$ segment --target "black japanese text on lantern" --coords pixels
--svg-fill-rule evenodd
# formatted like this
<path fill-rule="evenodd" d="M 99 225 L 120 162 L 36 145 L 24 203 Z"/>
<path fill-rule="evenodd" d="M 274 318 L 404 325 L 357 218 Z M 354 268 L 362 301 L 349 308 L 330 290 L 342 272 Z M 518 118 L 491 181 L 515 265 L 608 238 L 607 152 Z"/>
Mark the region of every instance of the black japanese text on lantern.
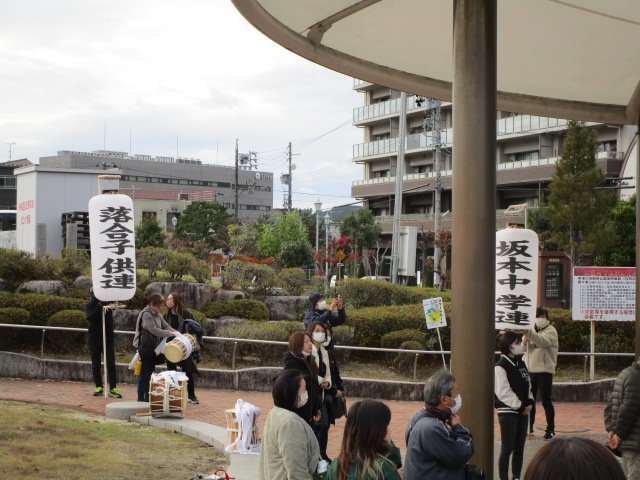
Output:
<path fill-rule="evenodd" d="M 103 265 L 98 269 L 102 271 L 100 283 L 104 289 L 133 289 L 135 284 L 135 268 L 132 257 L 135 253 L 134 246 L 132 240 L 133 231 L 124 225 L 132 220 L 132 209 L 120 205 L 120 207 L 107 207 L 100 210 L 100 222 L 105 224 L 106 228 L 99 233 L 106 238 L 105 244 L 100 248 L 108 251 L 109 255 Z"/>
<path fill-rule="evenodd" d="M 499 285 L 508 285 L 510 291 L 516 290 L 517 285 L 526 285 L 530 283 L 530 279 L 518 275 L 525 271 L 531 272 L 531 255 L 527 252 L 530 246 L 528 240 L 515 240 L 513 241 L 499 241 L 496 250 L 496 257 L 505 261 L 497 261 L 496 280 Z M 519 294 L 501 294 L 496 299 L 496 305 L 504 310 L 496 310 L 496 322 L 513 323 L 517 325 L 529 323 L 528 313 L 521 311 L 521 307 L 530 307 L 532 300 L 525 295 Z"/>

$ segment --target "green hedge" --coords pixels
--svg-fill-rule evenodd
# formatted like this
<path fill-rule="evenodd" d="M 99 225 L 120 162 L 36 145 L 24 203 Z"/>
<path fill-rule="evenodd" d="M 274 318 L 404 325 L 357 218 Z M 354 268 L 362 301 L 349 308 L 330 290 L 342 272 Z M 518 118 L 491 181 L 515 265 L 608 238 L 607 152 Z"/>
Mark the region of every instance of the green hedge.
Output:
<path fill-rule="evenodd" d="M 47 343 L 57 351 L 61 351 L 66 352 L 81 349 L 87 344 L 87 334 L 83 332 L 51 331 L 47 331 L 46 335 Z M 48 326 L 57 327 L 84 328 L 88 327 L 85 311 L 77 310 L 62 310 L 53 314 L 48 321 Z"/>
<path fill-rule="evenodd" d="M 287 342 L 291 334 L 302 329 L 301 321 L 272 321 L 264 322 L 248 321 L 220 328 L 217 336 L 228 338 L 241 338 L 261 340 L 280 341 Z M 287 350 L 287 345 L 259 345 L 245 344 L 239 343 L 237 349 L 237 357 L 255 356 L 265 360 L 271 361 L 275 365 L 281 365 L 284 355 Z M 233 347 L 233 342 L 215 342 L 213 349 L 218 354 L 219 358 L 231 363 L 231 358 Z"/>
<path fill-rule="evenodd" d="M 33 330 L 13 328 L 3 328 L 0 334 L 0 350 L 9 349 L 28 340 L 29 338 L 33 338 L 35 333 Z M 0 308 L 0 323 L 19 325 L 25 325 L 29 324 L 30 314 L 28 310 L 21 308 L 7 307 L 5 308 Z"/>
<path fill-rule="evenodd" d="M 408 287 L 393 285 L 385 281 L 378 280 L 348 279 L 341 283 L 340 289 L 346 302 L 357 308 L 381 306 L 397 305 L 420 304 L 424 298 L 441 297 L 446 301 L 450 301 L 450 291 L 442 292 L 432 288 Z"/>
<path fill-rule="evenodd" d="M 269 312 L 267 306 L 262 302 L 255 300 L 241 299 L 243 300 L 234 300 L 226 302 L 209 302 L 202 307 L 203 313 L 209 318 L 219 318 L 226 315 L 233 316 L 250 320 L 269 320 Z"/>
<path fill-rule="evenodd" d="M 278 274 L 278 283 L 280 287 L 286 290 L 289 295 L 297 296 L 302 295 L 305 286 L 306 276 L 304 270 L 301 268 L 284 268 Z"/>
<path fill-rule="evenodd" d="M 0 292 L 0 308 L 12 307 L 23 308 L 30 312 L 30 324 L 35 325 L 47 325 L 50 317 L 57 312 L 63 310 L 77 310 L 84 311 L 87 300 L 67 297 L 63 297 L 35 294 L 19 294 L 7 292 Z"/>
<path fill-rule="evenodd" d="M 405 329 L 384 334 L 381 338 L 381 346 L 384 348 L 401 348 L 401 345 L 406 342 L 413 342 L 418 344 L 420 349 L 424 349 L 426 338 L 425 332 L 417 329 Z"/>

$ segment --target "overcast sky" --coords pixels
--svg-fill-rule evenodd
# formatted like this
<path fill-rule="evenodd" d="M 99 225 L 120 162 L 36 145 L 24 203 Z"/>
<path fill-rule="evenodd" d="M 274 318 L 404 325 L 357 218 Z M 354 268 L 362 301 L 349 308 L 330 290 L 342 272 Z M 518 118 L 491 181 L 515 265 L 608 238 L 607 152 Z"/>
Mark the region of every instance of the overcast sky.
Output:
<path fill-rule="evenodd" d="M 251 26 L 227 0 L 1 0 L 0 12 L 0 162 L 10 159 L 8 142 L 12 142 L 12 159 L 27 158 L 36 164 L 41 156 L 55 155 L 58 150 L 92 151 L 103 148 L 139 154 L 200 158 L 204 163 L 234 164 L 235 139 L 239 138 L 240 152 L 258 151 L 259 169 L 274 172 L 274 207 L 282 206 L 283 196 L 279 177 L 286 169 L 285 150 L 291 140 L 294 152 L 293 207 L 310 208 L 319 194 L 323 207 L 350 203 L 350 183 L 362 177 L 361 168 L 352 162 L 352 145 L 362 141 L 361 131 L 351 125 L 352 109 L 362 103 L 361 95 L 352 91 L 353 79 L 306 61 L 269 40 Z"/>

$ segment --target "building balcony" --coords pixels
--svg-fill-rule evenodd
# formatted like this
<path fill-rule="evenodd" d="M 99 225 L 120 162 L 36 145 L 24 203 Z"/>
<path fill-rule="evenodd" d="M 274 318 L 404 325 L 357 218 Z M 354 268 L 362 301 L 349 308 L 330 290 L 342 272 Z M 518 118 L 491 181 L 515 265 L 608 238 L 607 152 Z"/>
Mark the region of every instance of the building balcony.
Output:
<path fill-rule="evenodd" d="M 546 182 L 550 181 L 554 173 L 559 157 L 551 157 L 539 159 L 500 163 L 496 165 L 497 177 L 497 185 L 510 185 L 528 183 Z M 394 195 L 396 176 L 379 177 L 353 181 L 351 194 L 357 198 L 364 198 L 385 195 Z M 624 152 L 597 152 L 596 157 L 596 163 L 607 177 L 619 177 L 624 157 Z M 433 190 L 435 183 L 435 173 L 431 172 L 404 174 L 403 179 L 406 189 L 421 190 Z M 441 170 L 442 186 L 445 190 L 450 188 L 452 181 L 452 170 Z"/>
<path fill-rule="evenodd" d="M 497 120 L 497 140 L 511 135 L 534 134 L 551 129 L 565 129 L 568 120 L 545 117 L 540 117 L 528 115 L 518 115 Z M 357 144 L 353 146 L 353 160 L 358 162 L 370 159 L 392 155 L 398 152 L 398 137 Z M 428 150 L 433 148 L 432 131 L 425 133 L 419 133 L 408 135 L 404 150 Z M 357 115 L 392 115 L 392 110 L 399 107 L 399 98 L 390 101 L 359 108 L 366 108 L 366 112 L 358 112 Z M 441 130 L 441 144 L 452 144 L 452 128 Z M 354 112 L 354 124 L 356 115 L 357 108 Z M 415 104 L 415 97 L 410 98 Z"/>
<path fill-rule="evenodd" d="M 353 78 L 353 90 L 360 91 L 371 89 L 378 86 L 370 82 L 363 80 L 355 78 Z"/>
<path fill-rule="evenodd" d="M 353 113 L 353 125 L 360 126 L 387 118 L 398 117 L 401 107 L 401 98 L 395 98 L 381 102 L 354 108 Z M 419 96 L 412 95 L 407 97 L 407 114 L 418 112 L 424 112 L 427 102 L 423 99 L 418 106 Z M 443 102 L 442 105 L 449 105 L 449 102 Z"/>
<path fill-rule="evenodd" d="M 417 227 L 419 232 L 435 231 L 435 213 L 425 213 L 423 214 L 402 214 L 400 217 L 400 226 L 413 226 Z M 506 209 L 496 210 L 496 227 L 503 228 L 510 224 L 519 224 L 524 225 L 524 211 L 515 213 Z M 381 229 L 381 235 L 391 235 L 393 230 L 393 215 L 375 216 L 374 220 Z M 452 212 L 443 212 L 441 215 L 441 228 L 447 230 L 452 229 Z"/>

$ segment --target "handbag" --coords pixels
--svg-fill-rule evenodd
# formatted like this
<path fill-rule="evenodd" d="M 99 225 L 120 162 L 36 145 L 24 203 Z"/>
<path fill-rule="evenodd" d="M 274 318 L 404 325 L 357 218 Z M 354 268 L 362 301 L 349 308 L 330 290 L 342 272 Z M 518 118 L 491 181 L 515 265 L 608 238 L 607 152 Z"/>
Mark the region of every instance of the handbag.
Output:
<path fill-rule="evenodd" d="M 340 418 L 346 415 L 347 409 L 346 403 L 346 399 L 343 395 L 339 397 L 334 395 L 333 397 L 332 408 L 335 420 L 336 419 Z"/>

